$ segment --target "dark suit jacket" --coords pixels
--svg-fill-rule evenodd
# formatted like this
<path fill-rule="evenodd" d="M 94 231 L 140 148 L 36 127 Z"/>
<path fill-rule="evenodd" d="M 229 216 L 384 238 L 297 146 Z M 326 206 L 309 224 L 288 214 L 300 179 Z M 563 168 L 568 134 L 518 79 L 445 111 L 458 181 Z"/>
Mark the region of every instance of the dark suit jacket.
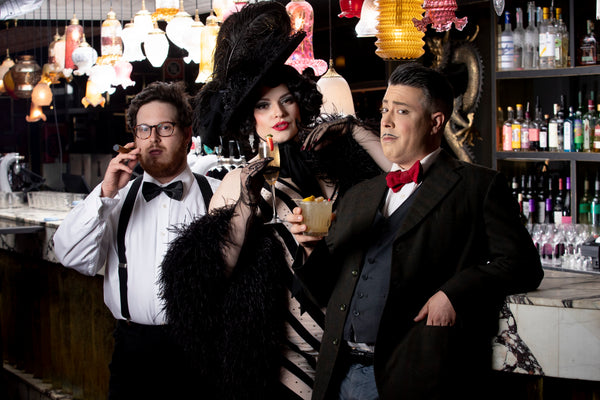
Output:
<path fill-rule="evenodd" d="M 466 395 L 465 388 L 475 388 L 479 375 L 491 369 L 491 339 L 498 330 L 498 312 L 506 295 L 534 290 L 542 280 L 543 273 L 537 251 L 520 220 L 516 202 L 512 198 L 506 181 L 497 171 L 457 161 L 443 150 L 428 170 L 407 216 L 398 231 L 393 247 L 389 294 L 378 331 L 374 364 L 377 385 L 381 399 L 424 399 L 449 398 L 449 394 Z M 367 232 L 386 193 L 385 174 L 355 186 L 341 199 L 336 218 L 324 245 L 316 249 L 303 266 L 297 267 L 297 273 L 318 299 L 327 306 L 326 327 L 321 346 L 313 399 L 336 398 L 339 379 L 347 371 L 340 371 L 339 356 L 344 324 L 352 296 L 363 262 Z M 425 321 L 416 323 L 412 320 L 429 298 L 440 289 L 447 295 L 457 313 L 457 323 L 451 327 L 425 326 Z"/>

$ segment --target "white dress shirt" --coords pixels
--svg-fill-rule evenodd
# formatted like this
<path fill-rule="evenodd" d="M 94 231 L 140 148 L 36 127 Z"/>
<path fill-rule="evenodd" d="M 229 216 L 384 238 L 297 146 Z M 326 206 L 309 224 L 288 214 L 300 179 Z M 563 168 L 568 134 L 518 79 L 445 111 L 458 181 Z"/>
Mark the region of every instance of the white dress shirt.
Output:
<path fill-rule="evenodd" d="M 420 183 L 409 182 L 402 187 L 399 191 L 394 193 L 393 191 L 388 189 L 386 199 L 382 211 L 383 216 L 387 218 L 395 212 L 404 202 L 420 185 Z M 421 161 L 421 165 L 423 169 L 423 176 L 425 173 L 437 158 L 442 148 L 438 148 L 426 156 Z M 394 162 L 390 171 L 405 170 L 401 168 Z"/>
<path fill-rule="evenodd" d="M 153 325 L 165 324 L 164 303 L 161 298 L 158 280 L 160 273 L 160 266 L 169 244 L 175 237 L 176 233 L 170 227 L 189 224 L 194 218 L 206 214 L 206 207 L 196 180 L 189 167 L 172 181 L 163 185 L 144 172 L 143 180 L 164 186 L 178 180 L 182 180 L 184 188 L 182 201 L 173 200 L 163 193 L 148 202 L 143 198 L 141 187 L 138 191 L 125 236 L 126 255 L 128 267 L 128 303 L 132 321 L 140 324 Z M 118 221 L 123 203 L 131 185 L 131 180 L 114 198 L 100 197 L 101 183 L 88 196 L 69 213 L 59 227 L 54 237 L 54 250 L 57 257 L 63 265 L 90 276 L 97 275 L 104 265 L 104 301 L 116 319 L 124 319 L 121 313 L 118 270 L 117 235 Z M 221 181 L 212 178 L 207 178 L 214 192 Z"/>

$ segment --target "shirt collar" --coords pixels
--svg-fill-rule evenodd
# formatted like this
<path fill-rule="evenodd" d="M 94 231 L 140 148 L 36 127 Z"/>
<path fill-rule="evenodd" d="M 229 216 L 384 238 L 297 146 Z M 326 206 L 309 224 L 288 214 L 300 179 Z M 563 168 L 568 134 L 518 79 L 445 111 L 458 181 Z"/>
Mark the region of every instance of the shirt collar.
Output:
<path fill-rule="evenodd" d="M 439 146 L 437 149 L 430 153 L 422 159 L 420 160 L 423 170 L 423 174 L 425 174 L 431 165 L 434 163 L 442 149 Z M 390 171 L 405 170 L 395 163 L 393 163 L 391 168 Z"/>

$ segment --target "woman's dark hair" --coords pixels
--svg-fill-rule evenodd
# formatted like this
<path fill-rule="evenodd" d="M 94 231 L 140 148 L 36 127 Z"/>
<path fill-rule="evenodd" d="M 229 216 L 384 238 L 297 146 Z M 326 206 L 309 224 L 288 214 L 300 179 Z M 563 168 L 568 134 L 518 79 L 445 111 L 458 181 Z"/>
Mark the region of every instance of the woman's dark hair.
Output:
<path fill-rule="evenodd" d="M 315 82 L 307 76 L 299 74 L 294 68 L 286 65 L 283 65 L 276 68 L 264 78 L 257 88 L 249 97 L 245 107 L 243 107 L 243 113 L 240 117 L 240 127 L 239 131 L 242 137 L 246 139 L 255 132 L 254 106 L 260 98 L 261 89 L 265 87 L 274 88 L 282 84 L 286 85 L 291 93 L 294 97 L 299 107 L 301 120 L 299 122 L 300 129 L 311 126 L 319 115 L 322 102 L 322 95 L 319 91 Z"/>
<path fill-rule="evenodd" d="M 177 111 L 178 117 L 176 123 L 184 128 L 192 125 L 193 111 L 189 101 L 190 97 L 186 92 L 184 82 L 178 82 L 170 83 L 164 82 L 153 82 L 147 86 L 138 94 L 134 98 L 131 102 L 127 110 L 127 124 L 133 131 L 137 122 L 137 114 L 141 106 L 154 101 L 159 101 L 173 105 Z"/>

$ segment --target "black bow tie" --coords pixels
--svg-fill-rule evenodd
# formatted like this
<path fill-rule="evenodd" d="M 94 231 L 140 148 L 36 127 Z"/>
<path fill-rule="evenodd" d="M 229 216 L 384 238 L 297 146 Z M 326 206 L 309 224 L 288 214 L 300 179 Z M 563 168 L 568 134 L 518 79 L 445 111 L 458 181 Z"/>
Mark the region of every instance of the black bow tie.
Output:
<path fill-rule="evenodd" d="M 173 199 L 178 201 L 182 199 L 183 191 L 183 185 L 182 181 L 177 181 L 172 183 L 165 187 L 159 186 L 151 182 L 144 182 L 142 188 L 142 193 L 146 201 L 150 201 L 163 192 L 168 196 Z"/>

